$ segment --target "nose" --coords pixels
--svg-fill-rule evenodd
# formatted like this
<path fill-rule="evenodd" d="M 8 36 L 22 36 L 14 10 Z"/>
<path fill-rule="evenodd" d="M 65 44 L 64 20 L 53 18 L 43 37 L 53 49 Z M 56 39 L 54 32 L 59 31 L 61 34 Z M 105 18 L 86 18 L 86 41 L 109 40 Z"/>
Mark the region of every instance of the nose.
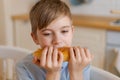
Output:
<path fill-rule="evenodd" d="M 61 36 L 59 34 L 55 34 L 53 37 L 53 42 L 52 40 L 53 45 L 59 45 L 61 42 Z"/>

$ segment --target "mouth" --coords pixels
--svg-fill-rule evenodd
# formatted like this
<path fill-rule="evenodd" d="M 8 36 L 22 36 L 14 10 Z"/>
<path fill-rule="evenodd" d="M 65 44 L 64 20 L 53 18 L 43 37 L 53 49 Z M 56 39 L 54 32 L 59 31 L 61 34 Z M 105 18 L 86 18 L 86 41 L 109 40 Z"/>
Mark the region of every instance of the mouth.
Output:
<path fill-rule="evenodd" d="M 53 47 L 60 48 L 67 47 L 71 47 L 69 46 L 58 45 L 55 45 Z"/>
<path fill-rule="evenodd" d="M 52 47 L 61 48 L 65 46 L 63 46 L 55 45 Z"/>

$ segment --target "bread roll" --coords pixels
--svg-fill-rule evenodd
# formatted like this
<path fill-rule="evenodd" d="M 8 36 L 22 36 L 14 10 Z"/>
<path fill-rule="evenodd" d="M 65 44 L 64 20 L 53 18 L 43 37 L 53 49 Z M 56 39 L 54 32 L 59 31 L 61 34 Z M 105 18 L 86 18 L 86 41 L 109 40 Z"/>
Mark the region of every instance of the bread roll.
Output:
<path fill-rule="evenodd" d="M 59 49 L 57 50 L 62 52 L 64 57 L 64 61 L 68 61 L 69 59 L 69 48 L 68 47 L 64 47 L 62 48 L 57 48 Z M 33 56 L 36 57 L 40 58 L 41 56 L 42 50 L 44 49 L 39 49 L 33 53 Z"/>

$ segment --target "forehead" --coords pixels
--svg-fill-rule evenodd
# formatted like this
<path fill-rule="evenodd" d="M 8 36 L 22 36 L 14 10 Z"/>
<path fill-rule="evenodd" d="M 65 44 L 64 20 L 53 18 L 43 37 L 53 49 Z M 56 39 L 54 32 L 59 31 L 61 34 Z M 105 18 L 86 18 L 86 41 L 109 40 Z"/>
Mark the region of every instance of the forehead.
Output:
<path fill-rule="evenodd" d="M 58 18 L 53 21 L 45 28 L 43 29 L 58 29 L 62 28 L 69 27 L 73 24 L 72 23 L 71 19 L 67 16 L 62 16 Z"/>

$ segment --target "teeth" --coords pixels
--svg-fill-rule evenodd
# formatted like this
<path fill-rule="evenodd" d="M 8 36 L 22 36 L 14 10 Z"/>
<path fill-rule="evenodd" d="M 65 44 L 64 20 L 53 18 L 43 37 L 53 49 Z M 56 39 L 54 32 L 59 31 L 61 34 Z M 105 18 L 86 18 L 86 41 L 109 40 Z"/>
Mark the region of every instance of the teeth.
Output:
<path fill-rule="evenodd" d="M 62 52 L 64 56 L 64 61 L 68 61 L 69 59 L 69 47 L 61 47 L 63 48 L 58 48 L 58 50 Z M 40 49 L 36 50 L 33 54 L 33 56 L 40 58 L 41 56 L 42 50 L 44 49 Z"/>

